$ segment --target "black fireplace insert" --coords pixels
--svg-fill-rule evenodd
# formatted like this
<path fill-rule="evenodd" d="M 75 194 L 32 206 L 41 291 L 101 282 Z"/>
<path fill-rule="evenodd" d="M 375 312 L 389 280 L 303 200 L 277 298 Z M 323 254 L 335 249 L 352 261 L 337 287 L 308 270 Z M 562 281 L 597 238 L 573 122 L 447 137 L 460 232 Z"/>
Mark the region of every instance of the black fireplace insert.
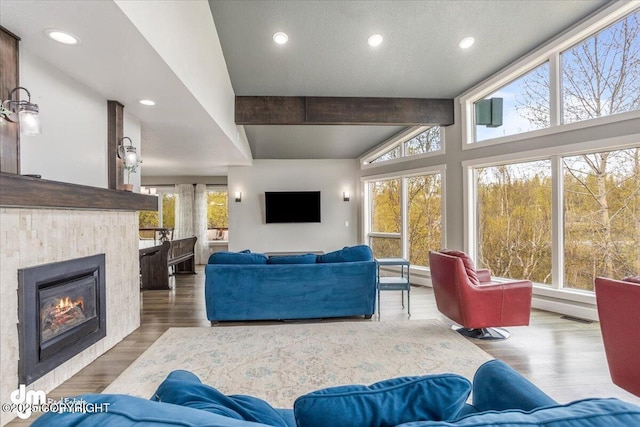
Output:
<path fill-rule="evenodd" d="M 18 270 L 19 285 L 18 289 L 19 317 L 19 348 L 20 352 L 19 371 L 20 384 L 29 384 L 106 336 L 105 254 L 97 255 L 42 265 Z"/>

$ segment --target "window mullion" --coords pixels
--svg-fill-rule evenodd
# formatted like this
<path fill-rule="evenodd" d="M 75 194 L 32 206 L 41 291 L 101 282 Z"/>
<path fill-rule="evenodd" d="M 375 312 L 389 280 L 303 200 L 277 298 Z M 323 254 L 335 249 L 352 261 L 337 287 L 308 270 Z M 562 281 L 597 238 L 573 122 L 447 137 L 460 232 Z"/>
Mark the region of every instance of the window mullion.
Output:
<path fill-rule="evenodd" d="M 401 214 L 402 218 L 401 222 L 402 226 L 401 235 L 401 253 L 403 258 L 409 259 L 409 251 L 408 244 L 409 246 L 408 235 L 408 219 L 409 217 L 408 212 L 409 208 L 408 203 L 408 188 L 407 181 L 408 179 L 405 175 L 401 180 Z"/>
<path fill-rule="evenodd" d="M 562 113 L 562 105 L 561 98 L 562 100 L 561 77 L 561 61 L 559 52 L 554 52 L 549 58 L 549 70 L 550 120 L 550 127 L 562 125 L 561 115 Z"/>
<path fill-rule="evenodd" d="M 163 193 L 159 193 L 158 198 L 158 227 L 163 227 Z"/>
<path fill-rule="evenodd" d="M 564 218 L 563 195 L 563 168 L 561 156 L 554 156 L 551 158 L 552 170 L 552 286 L 560 290 L 564 285 Z"/>

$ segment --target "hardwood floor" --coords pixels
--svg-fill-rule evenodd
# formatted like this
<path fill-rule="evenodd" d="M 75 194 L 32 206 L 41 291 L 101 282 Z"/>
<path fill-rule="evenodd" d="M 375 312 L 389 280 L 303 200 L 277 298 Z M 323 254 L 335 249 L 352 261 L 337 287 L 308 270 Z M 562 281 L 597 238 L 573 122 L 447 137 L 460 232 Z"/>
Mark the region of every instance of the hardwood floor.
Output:
<path fill-rule="evenodd" d="M 533 309 L 530 326 L 509 328 L 512 337 L 504 341 L 482 341 L 469 339 L 494 357 L 503 360 L 531 380 L 543 390 L 561 403 L 589 397 L 617 397 L 640 405 L 640 399 L 612 384 L 608 371 L 598 322 L 584 323 L 562 319 L 559 314 Z M 146 291 L 142 292 L 141 326 L 113 348 L 53 391 L 48 393 L 48 397 L 55 399 L 89 393 L 99 393 L 170 327 L 211 326 L 206 317 L 204 302 L 204 269 L 199 266 L 197 275 L 181 275 L 170 278 L 176 283 L 174 289 L 169 291 Z M 382 293 L 380 321 L 430 319 L 436 318 L 447 324 L 451 323 L 437 311 L 431 288 L 414 286 L 411 292 L 411 319 L 407 317 L 406 310 L 401 307 L 399 292 L 387 291 Z M 7 426 L 26 426 L 29 422 L 15 420 Z M 258 327 L 269 322 L 245 322 L 241 324 L 254 324 Z M 379 321 L 375 315 L 371 321 Z"/>

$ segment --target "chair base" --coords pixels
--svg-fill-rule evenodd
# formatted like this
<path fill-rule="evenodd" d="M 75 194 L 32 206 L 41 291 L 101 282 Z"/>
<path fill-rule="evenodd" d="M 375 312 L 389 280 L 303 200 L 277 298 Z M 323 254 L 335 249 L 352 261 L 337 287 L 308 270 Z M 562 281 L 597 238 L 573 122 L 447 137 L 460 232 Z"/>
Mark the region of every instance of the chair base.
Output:
<path fill-rule="evenodd" d="M 470 338 L 485 340 L 504 340 L 510 338 L 510 333 L 506 329 L 500 328 L 479 328 L 471 329 L 460 327 L 456 325 L 452 325 L 452 329 L 454 330 L 463 336 Z"/>

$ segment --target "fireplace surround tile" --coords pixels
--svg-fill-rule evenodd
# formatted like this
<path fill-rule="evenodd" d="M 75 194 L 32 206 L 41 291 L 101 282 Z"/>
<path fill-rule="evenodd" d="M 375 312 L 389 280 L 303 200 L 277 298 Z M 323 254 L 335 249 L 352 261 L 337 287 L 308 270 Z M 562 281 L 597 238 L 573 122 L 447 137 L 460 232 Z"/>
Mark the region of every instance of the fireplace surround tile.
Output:
<path fill-rule="evenodd" d="M 3 344 L 0 349 L 0 379 L 0 402 L 10 402 L 9 395 L 18 385 L 18 335 L 17 330 L 18 312 L 17 307 L 18 269 L 101 253 L 106 253 L 106 271 L 107 337 L 77 355 L 33 383 L 28 388 L 50 391 L 62 383 L 116 344 L 138 327 L 140 323 L 140 298 L 138 276 L 138 214 L 134 212 L 46 209 L 0 208 L 0 305 L 0 340 Z M 1 413 L 0 424 L 4 425 L 13 418 L 13 414 Z"/>

